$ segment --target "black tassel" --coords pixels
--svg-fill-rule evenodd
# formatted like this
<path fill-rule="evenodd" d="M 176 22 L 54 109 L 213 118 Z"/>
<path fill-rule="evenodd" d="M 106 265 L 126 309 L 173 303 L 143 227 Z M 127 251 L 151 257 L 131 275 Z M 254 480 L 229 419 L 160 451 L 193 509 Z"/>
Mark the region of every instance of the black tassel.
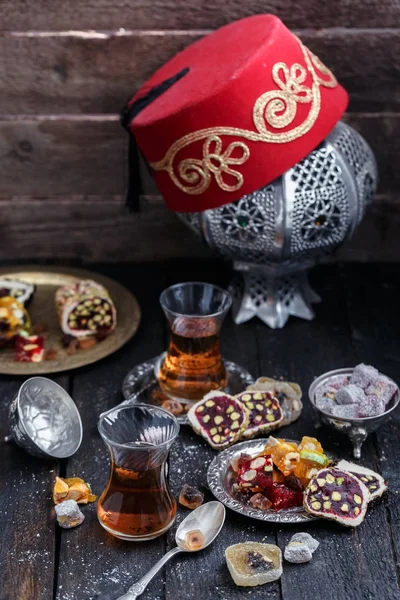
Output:
<path fill-rule="evenodd" d="M 189 68 L 185 68 L 177 74 L 158 85 L 150 89 L 148 93 L 137 100 L 129 106 L 127 104 L 121 112 L 121 124 L 129 132 L 128 181 L 128 189 L 126 203 L 131 212 L 140 212 L 140 197 L 143 191 L 142 181 L 140 175 L 140 155 L 136 140 L 129 128 L 130 123 L 139 113 L 189 72 Z"/>

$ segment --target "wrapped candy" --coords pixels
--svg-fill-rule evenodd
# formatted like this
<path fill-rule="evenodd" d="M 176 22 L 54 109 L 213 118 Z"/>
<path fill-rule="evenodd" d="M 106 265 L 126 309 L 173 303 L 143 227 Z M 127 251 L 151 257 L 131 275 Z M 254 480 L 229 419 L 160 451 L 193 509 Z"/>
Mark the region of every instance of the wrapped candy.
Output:
<path fill-rule="evenodd" d="M 8 296 L 0 297 L 0 343 L 6 343 L 14 339 L 19 334 L 22 332 L 29 334 L 31 324 L 29 316 L 24 306 L 19 301 L 12 297 Z"/>
<path fill-rule="evenodd" d="M 104 336 L 109 335 L 116 328 L 116 310 L 112 300 L 106 289 L 101 285 L 91 280 L 81 280 L 79 282 L 59 288 L 56 293 L 56 307 L 63 333 L 76 338 L 99 335 Z"/>
<path fill-rule="evenodd" d="M 6 278 L 2 278 L 0 281 L 0 297 L 13 297 L 26 307 L 32 299 L 35 291 L 35 285 L 28 283 L 15 279 Z"/>

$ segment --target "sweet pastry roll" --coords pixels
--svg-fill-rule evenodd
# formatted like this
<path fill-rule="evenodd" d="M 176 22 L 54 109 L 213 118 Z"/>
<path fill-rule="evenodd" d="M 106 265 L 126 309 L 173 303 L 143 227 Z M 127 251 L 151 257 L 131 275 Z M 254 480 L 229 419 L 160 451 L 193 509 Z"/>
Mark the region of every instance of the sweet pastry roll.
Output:
<path fill-rule="evenodd" d="M 59 288 L 56 293 L 56 307 L 59 318 L 62 331 L 65 335 L 77 338 L 89 336 L 106 336 L 113 332 L 116 326 L 117 318 L 115 306 L 107 290 L 101 285 L 92 280 L 81 280 L 79 282 Z"/>

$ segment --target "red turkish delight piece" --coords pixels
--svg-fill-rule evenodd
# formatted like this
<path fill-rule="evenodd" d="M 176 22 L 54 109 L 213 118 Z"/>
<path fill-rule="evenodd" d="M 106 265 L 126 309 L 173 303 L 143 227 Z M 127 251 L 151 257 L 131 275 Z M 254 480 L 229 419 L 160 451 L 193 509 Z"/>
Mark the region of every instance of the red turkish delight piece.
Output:
<path fill-rule="evenodd" d="M 296 491 L 290 488 L 286 485 L 281 483 L 273 483 L 272 487 L 268 492 L 268 497 L 272 503 L 272 508 L 276 510 L 286 509 L 293 507 L 301 506 L 303 502 L 303 491 Z"/>
<path fill-rule="evenodd" d="M 15 353 L 15 360 L 19 362 L 39 362 L 43 359 L 44 349 L 44 337 L 39 335 L 34 336 L 19 336 L 16 338 Z"/>
<path fill-rule="evenodd" d="M 238 473 L 237 484 L 241 490 L 248 489 L 254 492 L 265 492 L 272 487 L 273 483 L 272 475 L 273 473 L 273 464 L 271 456 L 267 455 L 268 456 L 260 456 L 246 460 L 240 465 Z"/>

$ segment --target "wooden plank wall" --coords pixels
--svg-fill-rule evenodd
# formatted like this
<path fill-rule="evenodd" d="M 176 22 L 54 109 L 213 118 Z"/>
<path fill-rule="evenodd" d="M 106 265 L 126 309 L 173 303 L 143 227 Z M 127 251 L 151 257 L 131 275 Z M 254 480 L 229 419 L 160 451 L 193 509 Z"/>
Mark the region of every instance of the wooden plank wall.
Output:
<path fill-rule="evenodd" d="M 376 154 L 380 171 L 379 194 L 358 232 L 338 255 L 344 260 L 398 260 L 400 256 L 400 203 L 397 196 L 400 180 L 398 161 L 400 146 L 400 0 L 338 0 L 331 2 L 316 0 L 132 0 L 35 0 L 0 0 L 0 211 L 0 259 L 54 258 L 92 261 L 149 260 L 180 256 L 205 256 L 209 251 L 164 206 L 154 187 L 149 185 L 144 211 L 139 217 L 125 213 L 123 206 L 127 172 L 127 137 L 119 124 L 118 113 L 125 101 L 157 67 L 187 45 L 218 26 L 251 14 L 271 12 L 280 16 L 335 73 L 352 95 L 346 120 L 366 137 Z"/>

